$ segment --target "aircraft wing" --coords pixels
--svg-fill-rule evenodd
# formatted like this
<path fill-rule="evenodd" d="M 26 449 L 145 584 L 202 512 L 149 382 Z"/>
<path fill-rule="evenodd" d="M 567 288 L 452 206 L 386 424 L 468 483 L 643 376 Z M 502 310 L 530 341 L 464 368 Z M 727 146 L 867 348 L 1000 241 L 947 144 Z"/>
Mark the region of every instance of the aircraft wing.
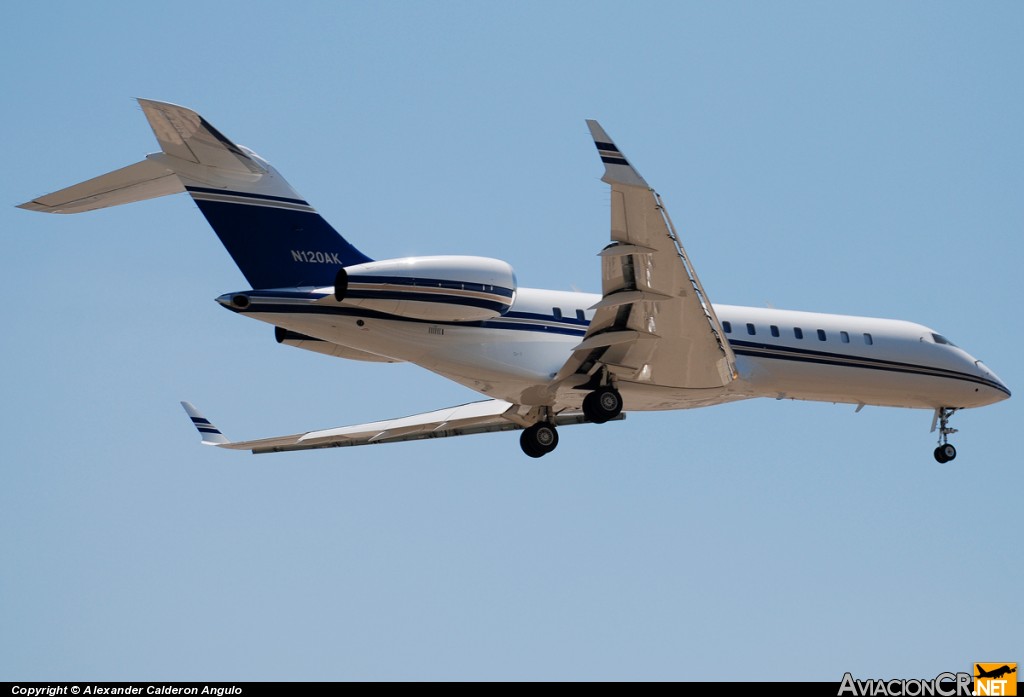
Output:
<path fill-rule="evenodd" d="M 200 434 L 203 444 L 238 450 L 249 450 L 255 454 L 397 442 L 433 438 L 440 438 L 521 429 L 529 423 L 520 412 L 524 408 L 502 400 L 487 400 L 401 418 L 257 440 L 232 442 L 190 403 L 182 401 L 182 405 Z M 553 418 L 554 423 L 559 426 L 586 423 L 581 411 L 564 411 Z"/>
<path fill-rule="evenodd" d="M 585 336 L 554 380 L 594 383 L 603 367 L 620 381 L 683 388 L 711 388 L 726 385 L 736 376 L 735 358 L 719 322 L 659 197 L 647 184 L 596 121 L 587 122 L 606 171 L 601 180 L 611 185 L 611 242 L 601 253 L 603 298 L 591 309 L 597 310 Z"/>

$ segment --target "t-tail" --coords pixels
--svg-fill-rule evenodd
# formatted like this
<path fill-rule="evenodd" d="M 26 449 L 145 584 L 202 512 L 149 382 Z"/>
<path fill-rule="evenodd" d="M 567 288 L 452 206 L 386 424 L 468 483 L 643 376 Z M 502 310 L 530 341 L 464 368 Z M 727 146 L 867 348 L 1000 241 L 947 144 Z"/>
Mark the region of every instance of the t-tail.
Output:
<path fill-rule="evenodd" d="M 142 99 L 138 100 L 163 151 L 148 155 L 143 161 L 22 204 L 20 208 L 51 213 L 78 213 L 188 191 L 253 289 L 333 286 L 340 268 L 372 261 L 348 242 L 301 197 L 272 166 L 249 149 L 231 142 L 197 113 L 178 105 Z"/>

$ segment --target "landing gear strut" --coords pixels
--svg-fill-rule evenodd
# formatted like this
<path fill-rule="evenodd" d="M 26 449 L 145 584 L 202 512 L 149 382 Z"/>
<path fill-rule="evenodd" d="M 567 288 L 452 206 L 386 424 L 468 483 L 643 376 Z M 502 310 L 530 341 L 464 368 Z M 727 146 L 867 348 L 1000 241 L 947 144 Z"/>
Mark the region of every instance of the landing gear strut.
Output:
<path fill-rule="evenodd" d="M 948 421 L 957 410 L 956 408 L 943 408 L 936 409 L 932 431 L 936 430 L 935 424 L 938 424 L 938 430 L 940 434 L 938 447 L 934 451 L 934 456 L 937 462 L 944 464 L 955 459 L 957 453 L 956 449 L 952 444 L 948 443 L 948 436 L 956 433 L 957 429 L 949 427 Z"/>
<path fill-rule="evenodd" d="M 623 402 L 621 395 L 615 388 L 608 386 L 602 386 L 590 393 L 584 398 L 582 406 L 584 414 L 588 421 L 599 424 L 604 423 L 615 418 L 622 412 Z"/>
<path fill-rule="evenodd" d="M 553 451 L 557 445 L 559 439 L 557 431 L 553 423 L 545 421 L 541 421 L 525 429 L 522 433 L 520 439 L 520 444 L 524 453 L 533 458 L 539 458 Z"/>

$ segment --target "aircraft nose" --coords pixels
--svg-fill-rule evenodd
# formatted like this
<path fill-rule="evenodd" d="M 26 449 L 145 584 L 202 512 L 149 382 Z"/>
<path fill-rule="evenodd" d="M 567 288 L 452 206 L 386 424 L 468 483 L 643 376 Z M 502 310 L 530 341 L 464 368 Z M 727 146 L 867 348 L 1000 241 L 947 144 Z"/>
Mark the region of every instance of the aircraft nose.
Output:
<path fill-rule="evenodd" d="M 980 376 L 984 379 L 985 383 L 990 389 L 991 403 L 1001 401 L 1010 397 L 1011 393 L 1007 386 L 983 363 L 979 360 L 975 360 L 974 365 Z"/>

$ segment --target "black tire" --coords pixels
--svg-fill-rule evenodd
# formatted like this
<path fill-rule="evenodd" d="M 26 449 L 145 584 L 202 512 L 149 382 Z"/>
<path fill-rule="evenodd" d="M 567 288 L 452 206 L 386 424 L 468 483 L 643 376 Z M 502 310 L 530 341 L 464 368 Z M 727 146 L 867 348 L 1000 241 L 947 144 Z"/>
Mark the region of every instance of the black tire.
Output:
<path fill-rule="evenodd" d="M 955 460 L 957 453 L 955 447 L 951 444 L 943 444 L 936 451 L 941 453 L 943 457 L 943 462 L 949 462 Z"/>
<path fill-rule="evenodd" d="M 587 395 L 583 401 L 583 408 L 584 414 L 588 421 L 595 423 L 604 423 L 617 417 L 622 412 L 623 404 L 621 394 L 612 387 L 601 387 Z"/>
<path fill-rule="evenodd" d="M 520 436 L 520 445 L 523 452 L 528 456 L 532 458 L 539 458 L 544 454 L 537 450 L 527 429 L 523 431 Z"/>
<path fill-rule="evenodd" d="M 530 457 L 539 458 L 553 451 L 557 446 L 559 438 L 557 430 L 553 424 L 546 422 L 539 422 L 525 429 L 521 434 L 520 443 L 523 452 Z"/>

